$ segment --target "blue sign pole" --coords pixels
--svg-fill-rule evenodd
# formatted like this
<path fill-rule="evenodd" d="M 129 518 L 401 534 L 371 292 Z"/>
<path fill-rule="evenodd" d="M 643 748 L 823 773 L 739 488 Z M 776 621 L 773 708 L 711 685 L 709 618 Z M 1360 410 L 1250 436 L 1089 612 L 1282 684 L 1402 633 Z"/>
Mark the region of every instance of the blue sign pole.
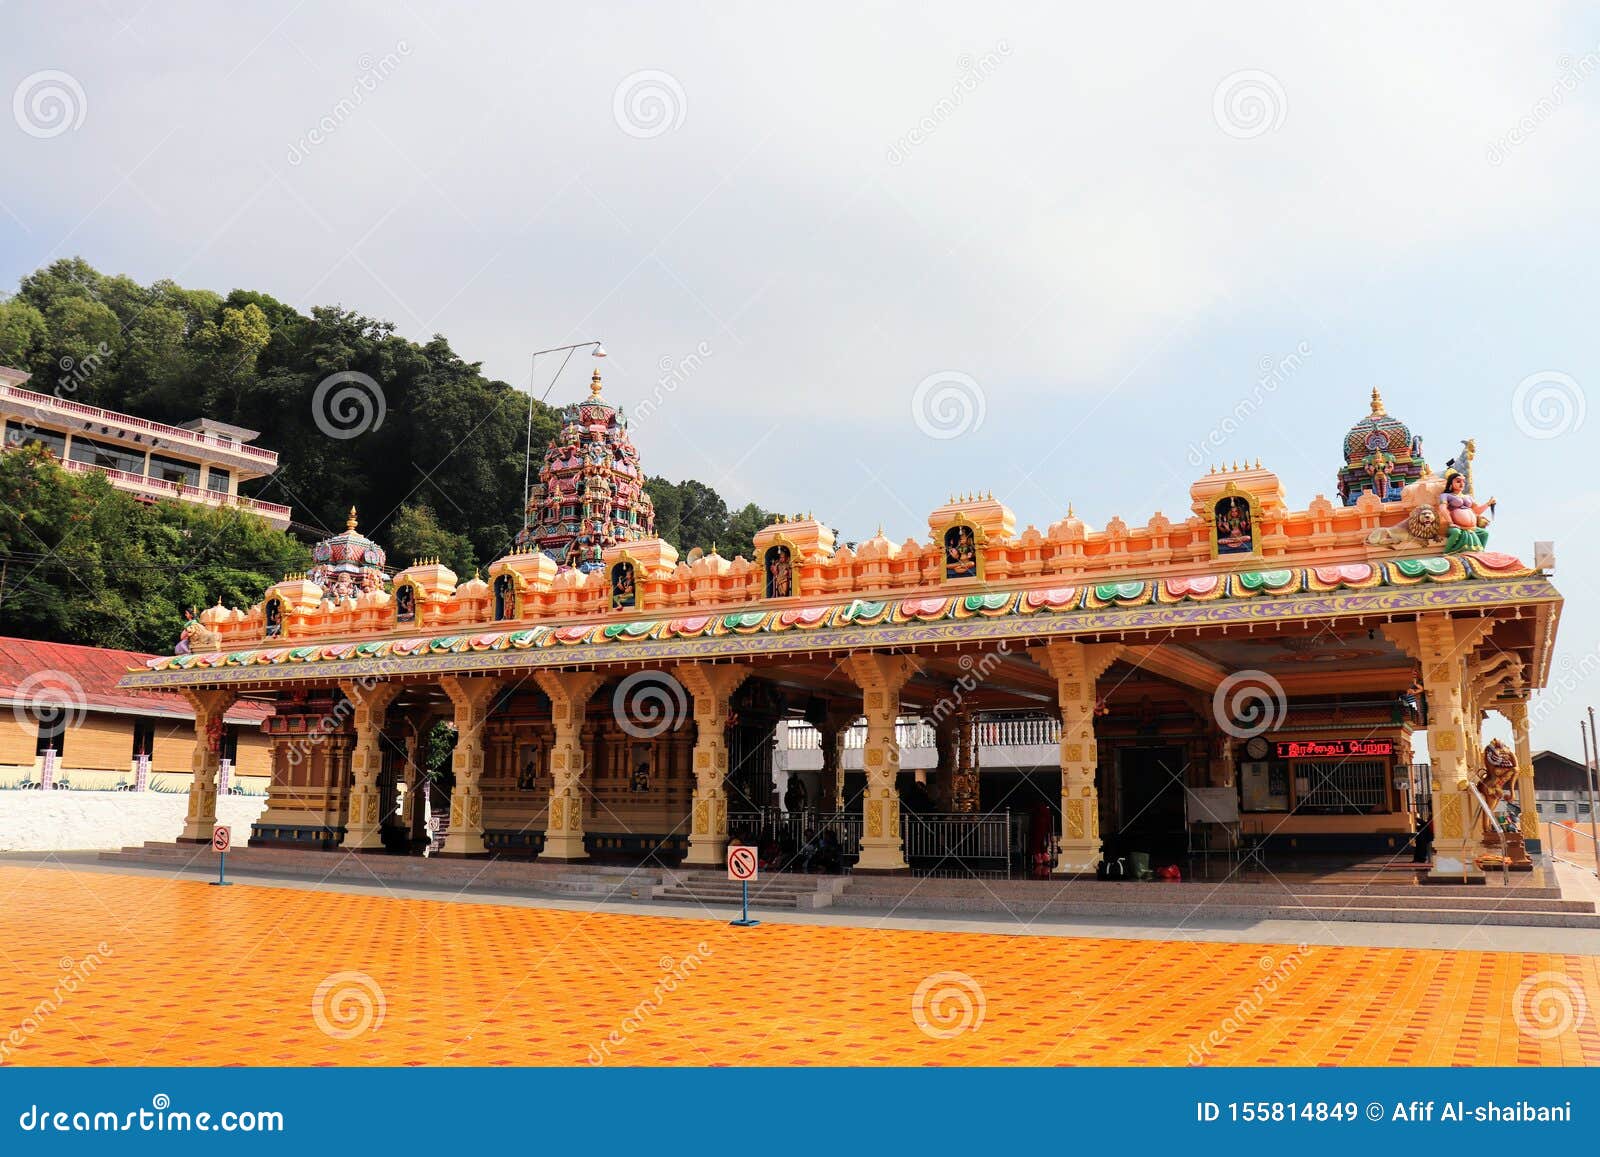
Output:
<path fill-rule="evenodd" d="M 730 922 L 732 926 L 750 927 L 759 926 L 760 921 L 751 919 L 749 915 L 748 900 L 748 880 L 742 880 L 741 885 L 741 905 L 742 911 L 740 919 Z"/>
<path fill-rule="evenodd" d="M 226 881 L 225 876 L 225 866 L 226 852 L 219 852 L 219 877 L 217 881 L 211 882 L 211 886 L 231 886 L 230 882 Z"/>

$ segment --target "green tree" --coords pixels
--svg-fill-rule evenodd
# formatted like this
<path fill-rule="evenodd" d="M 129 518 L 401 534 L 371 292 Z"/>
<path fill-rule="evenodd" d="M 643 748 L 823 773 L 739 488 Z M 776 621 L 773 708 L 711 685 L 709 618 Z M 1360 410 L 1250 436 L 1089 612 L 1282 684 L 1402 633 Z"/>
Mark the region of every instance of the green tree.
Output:
<path fill-rule="evenodd" d="M 742 556 L 754 560 L 753 536 L 762 529 L 772 524 L 778 516 L 759 507 L 752 502 L 730 515 L 725 536 L 727 545 L 720 548 L 727 557 Z"/>
<path fill-rule="evenodd" d="M 48 336 L 48 327 L 43 315 L 30 303 L 20 300 L 0 301 L 0 364 L 19 368 L 29 366 L 42 351 Z"/>
<path fill-rule="evenodd" d="M 432 508 L 425 504 L 408 504 L 401 506 L 389 524 L 391 562 L 399 569 L 423 558 L 437 558 L 464 580 L 472 575 L 476 565 L 471 542 L 466 535 L 452 532 L 442 526 Z"/>

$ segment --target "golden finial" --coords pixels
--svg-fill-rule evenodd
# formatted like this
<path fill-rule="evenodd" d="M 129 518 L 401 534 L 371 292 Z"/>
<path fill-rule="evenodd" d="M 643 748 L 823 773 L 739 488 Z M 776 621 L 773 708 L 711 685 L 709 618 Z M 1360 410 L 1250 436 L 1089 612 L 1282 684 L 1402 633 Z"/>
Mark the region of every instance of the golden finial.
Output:
<path fill-rule="evenodd" d="M 347 530 L 353 532 L 357 529 L 357 512 L 356 507 L 352 504 L 347 520 Z"/>
<path fill-rule="evenodd" d="M 884 533 L 881 521 L 878 525 L 875 537 L 884 537 Z"/>
<path fill-rule="evenodd" d="M 1257 457 L 1254 464 L 1254 468 L 1258 470 L 1262 468 L 1261 461 L 1259 457 Z"/>
<path fill-rule="evenodd" d="M 1371 414 L 1374 416 L 1380 416 L 1386 413 L 1383 402 L 1378 389 L 1374 387 L 1371 392 Z"/>
<path fill-rule="evenodd" d="M 1069 508 L 1067 514 L 1067 518 L 1074 518 L 1074 508 L 1073 504 L 1069 502 Z"/>
<path fill-rule="evenodd" d="M 597 399 L 601 393 L 602 383 L 601 376 L 598 368 L 595 368 L 592 374 L 590 387 L 592 395 Z"/>

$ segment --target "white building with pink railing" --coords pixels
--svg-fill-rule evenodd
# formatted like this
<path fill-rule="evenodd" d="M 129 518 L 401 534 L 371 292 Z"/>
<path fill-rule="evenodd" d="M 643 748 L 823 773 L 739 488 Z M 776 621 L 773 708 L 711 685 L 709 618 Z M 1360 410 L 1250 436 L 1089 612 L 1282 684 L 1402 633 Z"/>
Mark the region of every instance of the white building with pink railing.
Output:
<path fill-rule="evenodd" d="M 149 500 L 179 500 L 217 507 L 236 507 L 258 515 L 279 530 L 290 524 L 290 506 L 240 496 L 239 484 L 270 475 L 278 468 L 278 454 L 249 444 L 258 432 L 204 418 L 173 426 L 22 388 L 29 379 L 28 373 L 0 365 L 0 415 L 4 422 L 4 448 L 35 442 L 45 447 L 71 472 L 102 474 L 117 488 Z"/>

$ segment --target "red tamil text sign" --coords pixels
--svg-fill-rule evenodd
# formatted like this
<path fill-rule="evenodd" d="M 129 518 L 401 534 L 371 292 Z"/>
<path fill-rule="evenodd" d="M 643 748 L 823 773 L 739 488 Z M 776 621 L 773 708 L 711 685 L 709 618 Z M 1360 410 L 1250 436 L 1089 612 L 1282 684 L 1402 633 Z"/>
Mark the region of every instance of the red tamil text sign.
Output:
<path fill-rule="evenodd" d="M 1386 757 L 1394 754 L 1394 741 L 1386 739 L 1337 739 L 1327 740 L 1280 741 L 1276 743 L 1276 754 L 1278 759 L 1318 759 L 1360 757 Z"/>

